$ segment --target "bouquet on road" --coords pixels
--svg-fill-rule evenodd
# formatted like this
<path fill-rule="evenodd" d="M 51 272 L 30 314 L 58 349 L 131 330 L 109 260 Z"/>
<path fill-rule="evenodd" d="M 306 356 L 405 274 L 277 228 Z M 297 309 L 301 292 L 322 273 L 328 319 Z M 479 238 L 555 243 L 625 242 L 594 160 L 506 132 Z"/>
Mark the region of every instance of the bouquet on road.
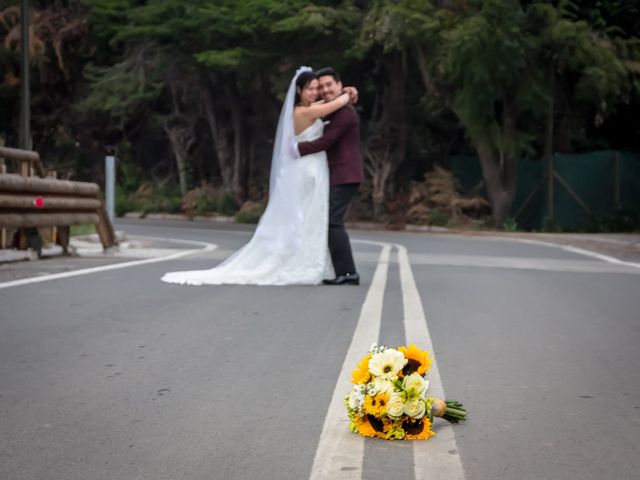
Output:
<path fill-rule="evenodd" d="M 434 435 L 431 428 L 434 417 L 439 417 L 453 423 L 466 419 L 466 411 L 461 403 L 453 401 L 444 401 L 428 395 L 429 382 L 426 377 L 432 361 L 427 351 L 422 351 L 412 344 L 406 347 L 391 348 L 374 344 L 352 373 L 353 386 L 346 398 L 347 411 L 351 422 L 350 427 L 353 432 L 365 436 L 386 439 L 426 439 Z"/>

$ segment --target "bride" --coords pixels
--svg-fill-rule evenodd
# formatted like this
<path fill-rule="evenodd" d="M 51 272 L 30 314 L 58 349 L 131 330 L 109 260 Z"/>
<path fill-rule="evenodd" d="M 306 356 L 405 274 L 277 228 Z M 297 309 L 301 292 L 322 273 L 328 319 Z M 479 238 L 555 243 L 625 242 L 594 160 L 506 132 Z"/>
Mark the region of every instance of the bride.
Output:
<path fill-rule="evenodd" d="M 190 285 L 247 284 L 261 285 L 320 284 L 324 276 L 331 276 L 331 264 L 327 247 L 329 176 L 326 153 L 321 152 L 298 158 L 292 150 L 294 143 L 315 140 L 323 135 L 324 125 L 321 118 L 345 106 L 350 100 L 349 93 L 344 93 L 328 103 L 317 103 L 318 79 L 309 67 L 301 67 L 296 73 L 290 84 L 280 117 L 275 138 L 270 177 L 270 193 L 267 206 L 250 241 L 218 266 L 208 270 L 173 272 L 165 274 L 161 280 L 165 282 Z"/>

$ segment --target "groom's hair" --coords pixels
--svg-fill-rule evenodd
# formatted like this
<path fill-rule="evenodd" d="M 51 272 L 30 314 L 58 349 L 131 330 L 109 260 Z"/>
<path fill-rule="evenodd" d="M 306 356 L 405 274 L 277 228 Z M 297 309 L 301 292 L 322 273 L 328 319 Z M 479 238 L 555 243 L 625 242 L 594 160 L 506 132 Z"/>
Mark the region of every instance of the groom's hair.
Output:
<path fill-rule="evenodd" d="M 315 72 L 317 77 L 318 78 L 324 76 L 332 76 L 333 78 L 336 82 L 340 82 L 341 80 L 339 75 L 335 70 L 334 68 L 330 67 L 326 67 L 320 69 Z"/>

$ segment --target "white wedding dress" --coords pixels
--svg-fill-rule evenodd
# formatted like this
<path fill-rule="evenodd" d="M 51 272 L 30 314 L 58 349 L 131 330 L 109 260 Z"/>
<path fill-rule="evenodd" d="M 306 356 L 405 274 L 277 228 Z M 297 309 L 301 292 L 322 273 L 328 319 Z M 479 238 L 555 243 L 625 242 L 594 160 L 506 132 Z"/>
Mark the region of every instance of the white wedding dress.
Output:
<path fill-rule="evenodd" d="M 326 153 L 321 152 L 278 164 L 277 171 L 272 165 L 271 193 L 268 204 L 252 238 L 247 244 L 217 267 L 207 270 L 173 272 L 163 275 L 162 281 L 170 283 L 193 285 L 246 284 L 261 285 L 289 285 L 300 284 L 317 285 L 325 278 L 331 277 L 332 268 L 329 260 L 328 243 L 329 176 Z M 299 142 L 315 140 L 323 135 L 324 126 L 322 120 L 318 119 L 294 138 Z M 278 153 L 277 149 L 274 153 L 274 162 Z"/>

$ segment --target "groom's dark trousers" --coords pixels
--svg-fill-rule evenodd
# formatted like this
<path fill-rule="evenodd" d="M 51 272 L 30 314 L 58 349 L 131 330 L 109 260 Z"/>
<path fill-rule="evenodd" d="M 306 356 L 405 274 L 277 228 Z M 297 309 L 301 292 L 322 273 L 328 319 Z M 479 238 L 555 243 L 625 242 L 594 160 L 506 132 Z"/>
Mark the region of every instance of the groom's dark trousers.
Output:
<path fill-rule="evenodd" d="M 314 141 L 298 143 L 299 154 L 303 156 L 325 150 L 327 154 L 330 177 L 330 190 L 329 227 L 328 242 L 336 276 L 357 273 L 354 263 L 348 235 L 344 227 L 344 218 L 351 202 L 355 196 L 359 185 L 363 180 L 363 164 L 359 146 L 359 119 L 356 111 L 352 105 L 348 105 L 325 117 L 324 136 Z"/>
<path fill-rule="evenodd" d="M 354 262 L 349 238 L 344 226 L 344 219 L 350 205 L 358 190 L 359 184 L 355 183 L 330 186 L 329 199 L 329 221 L 328 244 L 336 276 L 357 273 Z"/>

